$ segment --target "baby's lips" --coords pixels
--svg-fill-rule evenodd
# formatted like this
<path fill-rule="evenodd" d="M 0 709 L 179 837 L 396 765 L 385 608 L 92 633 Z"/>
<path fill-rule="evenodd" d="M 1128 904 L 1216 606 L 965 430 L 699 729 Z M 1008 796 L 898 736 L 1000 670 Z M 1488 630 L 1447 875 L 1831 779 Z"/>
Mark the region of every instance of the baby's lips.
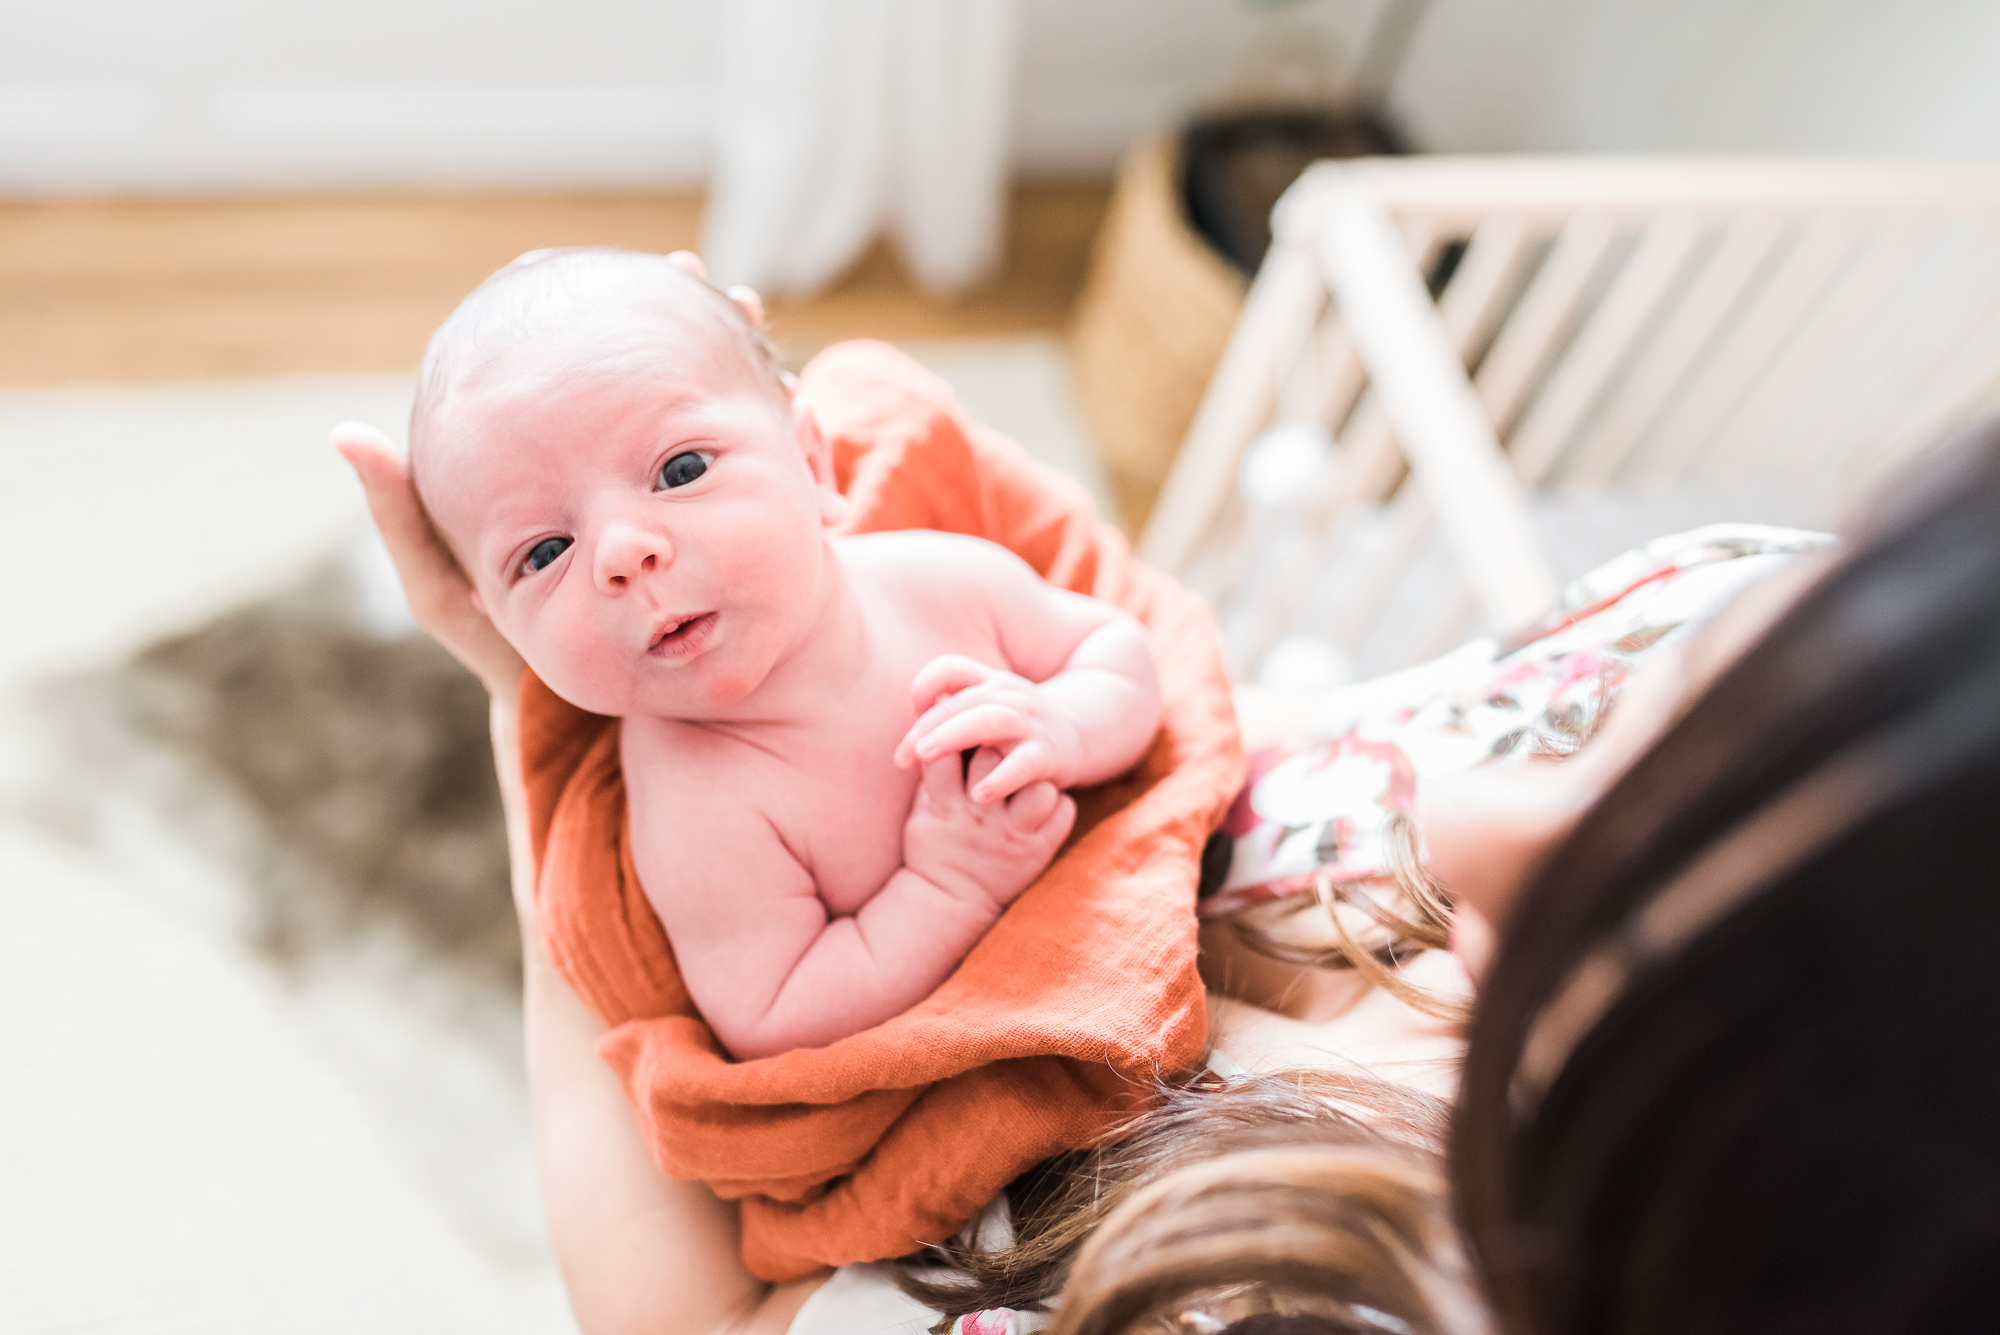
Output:
<path fill-rule="evenodd" d="M 704 652 L 712 636 L 717 613 L 701 612 L 660 620 L 646 646 L 646 653 L 652 657 L 678 661 L 694 657 Z"/>

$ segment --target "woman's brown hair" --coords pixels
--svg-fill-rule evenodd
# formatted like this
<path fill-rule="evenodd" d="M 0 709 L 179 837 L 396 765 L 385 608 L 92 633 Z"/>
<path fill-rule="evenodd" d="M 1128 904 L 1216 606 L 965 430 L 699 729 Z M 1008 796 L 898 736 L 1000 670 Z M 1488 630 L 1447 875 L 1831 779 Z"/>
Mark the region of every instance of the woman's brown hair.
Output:
<path fill-rule="evenodd" d="M 1500 1327 L 1517 1335 L 1984 1330 L 2000 1327 L 1992 1276 L 2000 1248 L 2000 896 L 1994 833 L 2000 829 L 2000 427 L 1989 422 L 1937 458 L 1921 482 L 1696 700 L 1584 818 L 1524 891 L 1479 997 L 1452 1139 L 1453 1194 Z"/>

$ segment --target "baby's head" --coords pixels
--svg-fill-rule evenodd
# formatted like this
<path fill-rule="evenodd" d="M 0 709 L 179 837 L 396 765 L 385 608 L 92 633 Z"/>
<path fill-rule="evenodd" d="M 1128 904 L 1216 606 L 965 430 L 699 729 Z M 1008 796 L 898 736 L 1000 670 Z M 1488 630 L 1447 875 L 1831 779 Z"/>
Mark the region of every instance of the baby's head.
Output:
<path fill-rule="evenodd" d="M 796 404 L 769 344 L 740 304 L 665 257 L 609 249 L 533 252 L 492 276 L 461 305 L 433 337 L 424 362 L 411 426 L 411 468 L 420 496 L 495 624 L 550 687 L 579 706 L 610 715 L 649 712 L 694 717 L 724 709 L 754 689 L 802 637 L 827 578 L 825 528 L 840 515 L 827 453 L 809 414 Z"/>
<path fill-rule="evenodd" d="M 431 338 L 421 368 L 411 422 L 411 468 L 423 495 L 426 445 L 450 429 L 447 409 L 468 390 L 490 387 L 497 374 L 524 372 L 549 376 L 585 369 L 607 371 L 620 359 L 643 362 L 660 336 L 674 330 L 739 348 L 746 368 L 767 385 L 774 405 L 788 411 L 790 397 L 775 349 L 745 309 L 682 263 L 661 255 L 610 248 L 562 248 L 529 251 L 493 274 L 463 300 Z"/>

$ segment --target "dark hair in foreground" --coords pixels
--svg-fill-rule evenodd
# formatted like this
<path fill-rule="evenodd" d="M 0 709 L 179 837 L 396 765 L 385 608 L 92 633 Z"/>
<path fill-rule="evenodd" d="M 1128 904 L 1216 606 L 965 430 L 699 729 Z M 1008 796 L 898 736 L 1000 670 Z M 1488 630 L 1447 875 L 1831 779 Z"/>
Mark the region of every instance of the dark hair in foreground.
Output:
<path fill-rule="evenodd" d="M 1944 1331 L 2000 1328 L 2000 736 L 2000 427 L 1989 421 L 1953 442 L 1837 565 L 1711 686 L 1585 817 L 1524 893 L 1480 995 L 1453 1132 L 1452 1182 L 1463 1225 L 1500 1328 L 1518 1335 Z"/>

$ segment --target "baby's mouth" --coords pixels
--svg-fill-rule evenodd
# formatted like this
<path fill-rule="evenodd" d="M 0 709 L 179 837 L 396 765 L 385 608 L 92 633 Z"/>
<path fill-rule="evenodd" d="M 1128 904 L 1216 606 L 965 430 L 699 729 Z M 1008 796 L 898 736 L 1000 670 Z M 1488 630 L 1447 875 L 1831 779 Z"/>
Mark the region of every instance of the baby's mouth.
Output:
<path fill-rule="evenodd" d="M 698 641 L 705 639 L 707 631 L 714 625 L 715 614 L 711 612 L 692 615 L 663 623 L 649 644 L 648 653 L 655 656 L 679 657 L 699 647 Z"/>

